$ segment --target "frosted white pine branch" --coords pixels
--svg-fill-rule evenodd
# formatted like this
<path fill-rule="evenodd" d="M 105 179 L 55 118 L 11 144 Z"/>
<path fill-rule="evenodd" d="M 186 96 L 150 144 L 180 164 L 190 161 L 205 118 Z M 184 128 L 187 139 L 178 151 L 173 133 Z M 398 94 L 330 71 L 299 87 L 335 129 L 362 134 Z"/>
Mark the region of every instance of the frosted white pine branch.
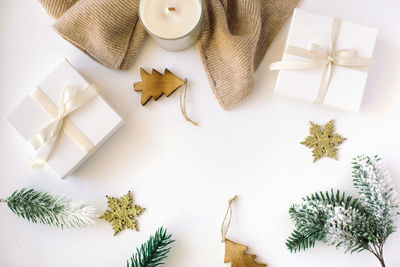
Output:
<path fill-rule="evenodd" d="M 369 211 L 374 217 L 384 238 L 385 238 L 390 234 L 395 218 L 398 213 L 399 202 L 397 194 L 394 188 L 392 179 L 391 179 L 390 174 L 383 165 L 381 161 L 377 156 L 373 157 L 369 157 L 364 155 L 361 155 L 355 158 L 354 167 L 354 185 L 359 191 L 361 202 Z"/>
<path fill-rule="evenodd" d="M 63 222 L 64 226 L 68 228 L 85 227 L 90 226 L 88 225 L 94 224 L 95 212 L 96 211 L 94 207 L 87 205 L 80 201 L 74 201 L 66 197 L 62 197 L 58 199 L 56 204 L 64 206 L 64 207 L 57 216 L 59 221 Z"/>

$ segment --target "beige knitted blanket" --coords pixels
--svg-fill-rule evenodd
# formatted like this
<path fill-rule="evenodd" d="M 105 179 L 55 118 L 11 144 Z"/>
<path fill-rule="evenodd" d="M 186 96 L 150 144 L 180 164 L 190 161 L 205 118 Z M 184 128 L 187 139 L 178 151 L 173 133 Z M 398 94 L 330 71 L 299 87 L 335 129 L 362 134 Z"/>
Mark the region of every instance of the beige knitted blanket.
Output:
<path fill-rule="evenodd" d="M 254 86 L 253 76 L 272 41 L 296 6 L 299 0 L 203 0 L 205 8 L 204 26 L 199 45 L 203 63 L 215 95 L 221 105 L 225 109 L 231 108 L 243 101 L 249 94 Z M 138 54 L 146 33 L 138 17 L 139 0 L 39 0 L 49 14 L 57 19 L 54 29 L 64 38 L 105 66 L 116 69 L 128 69 Z"/>

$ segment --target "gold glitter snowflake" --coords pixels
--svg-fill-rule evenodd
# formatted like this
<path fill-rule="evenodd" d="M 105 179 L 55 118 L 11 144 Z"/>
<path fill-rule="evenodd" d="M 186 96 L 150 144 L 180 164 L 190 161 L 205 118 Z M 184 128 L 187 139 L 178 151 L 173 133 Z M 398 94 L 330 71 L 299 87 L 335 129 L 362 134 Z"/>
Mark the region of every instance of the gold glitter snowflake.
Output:
<path fill-rule="evenodd" d="M 326 124 L 322 127 L 319 125 L 310 122 L 310 136 L 300 143 L 312 149 L 312 153 L 314 158 L 313 162 L 325 156 L 328 157 L 333 158 L 337 161 L 336 154 L 337 149 L 336 147 L 340 145 L 346 138 L 344 138 L 338 134 L 334 133 L 333 119 Z"/>
<path fill-rule="evenodd" d="M 100 218 L 105 220 L 109 222 L 112 226 L 114 231 L 114 235 L 118 234 L 121 230 L 130 229 L 138 231 L 136 217 L 140 215 L 145 209 L 139 206 L 133 204 L 133 199 L 129 191 L 128 193 L 121 198 L 115 198 L 107 196 L 108 202 L 108 206 L 111 210 L 106 210 L 104 214 Z"/>

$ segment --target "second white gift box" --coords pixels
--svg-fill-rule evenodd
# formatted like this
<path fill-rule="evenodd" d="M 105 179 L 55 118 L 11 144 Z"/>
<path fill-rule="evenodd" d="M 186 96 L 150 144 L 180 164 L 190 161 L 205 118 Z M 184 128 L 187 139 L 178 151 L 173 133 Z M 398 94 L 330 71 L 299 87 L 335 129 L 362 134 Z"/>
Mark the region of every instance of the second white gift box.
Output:
<path fill-rule="evenodd" d="M 30 146 L 29 154 L 32 160 L 32 164 L 40 167 L 45 164 L 60 178 L 65 178 L 75 170 L 123 124 L 123 120 L 105 101 L 98 93 L 96 88 L 93 84 L 89 84 L 73 67 L 66 59 L 59 65 L 27 96 L 8 114 L 7 119 L 10 123 Z"/>
<path fill-rule="evenodd" d="M 377 33 L 376 29 L 327 16 L 314 14 L 300 9 L 295 9 L 291 22 L 283 56 L 281 62 L 271 63 L 270 70 L 280 70 L 278 76 L 275 89 L 275 93 L 282 96 L 293 98 L 312 103 L 358 112 L 360 108 L 368 74 L 368 69 L 371 64 Z"/>

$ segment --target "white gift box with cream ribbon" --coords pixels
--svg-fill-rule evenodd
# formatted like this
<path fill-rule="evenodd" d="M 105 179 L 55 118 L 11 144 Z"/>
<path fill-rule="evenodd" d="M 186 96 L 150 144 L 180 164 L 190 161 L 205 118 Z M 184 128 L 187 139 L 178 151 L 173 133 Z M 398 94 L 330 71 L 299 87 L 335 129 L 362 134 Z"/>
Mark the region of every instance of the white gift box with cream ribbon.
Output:
<path fill-rule="evenodd" d="M 75 170 L 123 124 L 123 120 L 105 101 L 100 95 L 94 85 L 87 82 L 73 67 L 66 59 L 59 65 L 27 96 L 8 114 L 7 119 L 10 123 L 30 146 L 28 156 L 33 167 L 42 167 L 46 164 L 55 174 L 61 178 L 67 177 Z"/>
<path fill-rule="evenodd" d="M 328 16 L 314 14 L 300 9 L 295 9 L 291 22 L 283 56 L 281 62 L 271 63 L 270 70 L 279 70 L 275 91 L 277 95 L 293 98 L 311 103 L 358 112 L 360 108 L 368 74 L 368 69 L 371 64 L 377 33 L 376 29 L 343 20 L 336 19 Z"/>

